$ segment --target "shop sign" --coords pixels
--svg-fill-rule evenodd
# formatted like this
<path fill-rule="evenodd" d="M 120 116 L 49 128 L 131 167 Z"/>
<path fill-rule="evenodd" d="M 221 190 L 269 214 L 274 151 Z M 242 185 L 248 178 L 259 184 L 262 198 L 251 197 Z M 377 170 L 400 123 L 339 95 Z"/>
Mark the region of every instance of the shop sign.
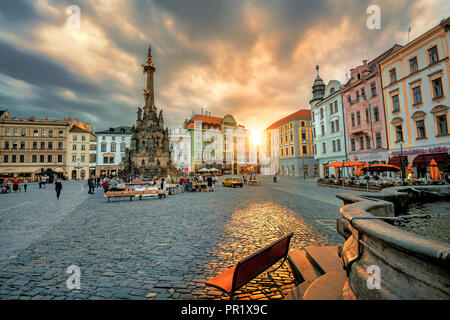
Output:
<path fill-rule="evenodd" d="M 448 148 L 445 146 L 441 147 L 433 147 L 426 149 L 415 149 L 403 150 L 403 156 L 404 155 L 420 154 L 431 153 L 439 153 L 448 152 Z M 402 153 L 401 151 L 396 151 L 392 152 L 392 155 L 401 155 Z"/>

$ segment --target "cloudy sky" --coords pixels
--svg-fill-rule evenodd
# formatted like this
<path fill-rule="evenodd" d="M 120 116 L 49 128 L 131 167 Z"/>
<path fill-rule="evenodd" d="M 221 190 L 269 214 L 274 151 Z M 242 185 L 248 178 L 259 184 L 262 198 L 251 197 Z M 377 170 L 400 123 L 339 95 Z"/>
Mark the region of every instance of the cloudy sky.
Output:
<path fill-rule="evenodd" d="M 237 121 L 252 129 L 260 129 L 295 111 L 308 108 L 316 64 L 320 64 L 320 75 L 327 83 L 331 78 L 344 82 L 350 69 L 365 59 L 372 59 L 396 43 L 405 44 L 408 36 L 408 26 L 412 28 L 410 38 L 413 39 L 437 24 L 450 13 L 450 2 L 446 0 L 400 0 L 378 1 L 352 0 L 149 0 L 0 0 L 0 109 L 8 109 L 12 116 L 27 117 L 32 115 L 57 119 L 68 117 L 90 122 L 98 129 L 134 123 L 137 107 L 143 105 L 142 91 L 145 86 L 145 77 L 140 66 L 145 62 L 148 45 L 152 44 L 153 57 L 157 70 L 155 76 L 155 99 L 157 107 L 164 110 L 166 125 L 172 128 L 180 127 L 183 120 L 203 107 L 216 116 L 234 115 Z M 374 4 L 381 8 L 381 30 L 369 30 L 366 25 L 368 6 Z M 70 17 L 66 10 L 69 5 L 78 5 L 81 10 L 80 29 L 69 28 L 67 22 Z"/>

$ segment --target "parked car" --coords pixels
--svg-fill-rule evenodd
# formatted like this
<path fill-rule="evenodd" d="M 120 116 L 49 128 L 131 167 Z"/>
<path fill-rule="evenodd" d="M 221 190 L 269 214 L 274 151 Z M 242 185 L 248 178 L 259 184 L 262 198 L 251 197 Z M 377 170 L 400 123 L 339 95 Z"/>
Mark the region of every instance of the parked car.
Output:
<path fill-rule="evenodd" d="M 239 187 L 243 188 L 243 182 L 242 178 L 234 177 L 230 178 L 228 178 L 223 181 L 222 184 L 225 187 L 234 187 L 232 188 Z"/>

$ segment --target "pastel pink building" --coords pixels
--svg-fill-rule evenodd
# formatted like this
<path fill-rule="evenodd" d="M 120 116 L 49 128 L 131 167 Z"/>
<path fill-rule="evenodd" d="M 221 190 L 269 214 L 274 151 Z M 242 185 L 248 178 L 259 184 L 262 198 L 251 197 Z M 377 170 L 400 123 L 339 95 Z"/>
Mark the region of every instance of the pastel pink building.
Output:
<path fill-rule="evenodd" d="M 401 46 L 396 45 L 368 63 L 365 59 L 362 64 L 351 70 L 350 78 L 347 83 L 342 86 L 340 90 L 342 95 L 344 114 L 346 141 L 347 160 L 365 162 L 370 164 L 377 163 L 388 163 L 388 146 L 383 98 L 383 93 L 379 68 L 378 63 L 388 57 Z"/>

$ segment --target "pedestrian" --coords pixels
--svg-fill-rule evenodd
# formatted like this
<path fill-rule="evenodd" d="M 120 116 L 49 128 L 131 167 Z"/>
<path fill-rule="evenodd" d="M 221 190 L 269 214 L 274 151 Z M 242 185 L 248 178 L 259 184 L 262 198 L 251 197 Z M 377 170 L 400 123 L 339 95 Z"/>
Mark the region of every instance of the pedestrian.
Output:
<path fill-rule="evenodd" d="M 13 178 L 13 191 L 16 192 L 17 192 L 19 185 L 19 181 L 16 177 L 14 180 Z"/>
<path fill-rule="evenodd" d="M 274 175 L 273 180 L 274 183 L 277 183 L 277 177 L 278 176 Z"/>
<path fill-rule="evenodd" d="M 90 176 L 88 180 L 88 184 L 89 188 L 88 194 L 94 194 L 95 183 L 94 176 Z"/>
<path fill-rule="evenodd" d="M 28 191 L 27 190 L 28 181 L 26 178 L 23 183 L 24 188 L 24 192 Z"/>
<path fill-rule="evenodd" d="M 160 189 L 165 191 L 166 189 L 166 183 L 164 179 L 165 178 L 161 178 Z M 159 194 L 158 196 L 160 199 L 164 197 L 165 198 L 166 198 L 166 194 L 165 193 L 163 194 Z"/>
<path fill-rule="evenodd" d="M 43 188 L 42 187 L 42 178 L 43 177 L 39 176 L 39 189 Z"/>
<path fill-rule="evenodd" d="M 42 180 L 43 188 L 45 189 L 46 188 L 47 178 L 45 175 Z"/>
<path fill-rule="evenodd" d="M 206 179 L 207 184 L 208 188 L 208 192 L 212 192 L 214 191 L 213 184 L 213 178 L 210 176 L 209 175 Z"/>
<path fill-rule="evenodd" d="M 103 182 L 103 186 L 104 192 L 105 193 L 109 191 L 109 184 L 107 178 L 105 178 Z"/>
<path fill-rule="evenodd" d="M 59 200 L 62 188 L 62 185 L 61 180 L 59 177 L 55 183 L 55 188 L 57 199 L 58 200 Z"/>

